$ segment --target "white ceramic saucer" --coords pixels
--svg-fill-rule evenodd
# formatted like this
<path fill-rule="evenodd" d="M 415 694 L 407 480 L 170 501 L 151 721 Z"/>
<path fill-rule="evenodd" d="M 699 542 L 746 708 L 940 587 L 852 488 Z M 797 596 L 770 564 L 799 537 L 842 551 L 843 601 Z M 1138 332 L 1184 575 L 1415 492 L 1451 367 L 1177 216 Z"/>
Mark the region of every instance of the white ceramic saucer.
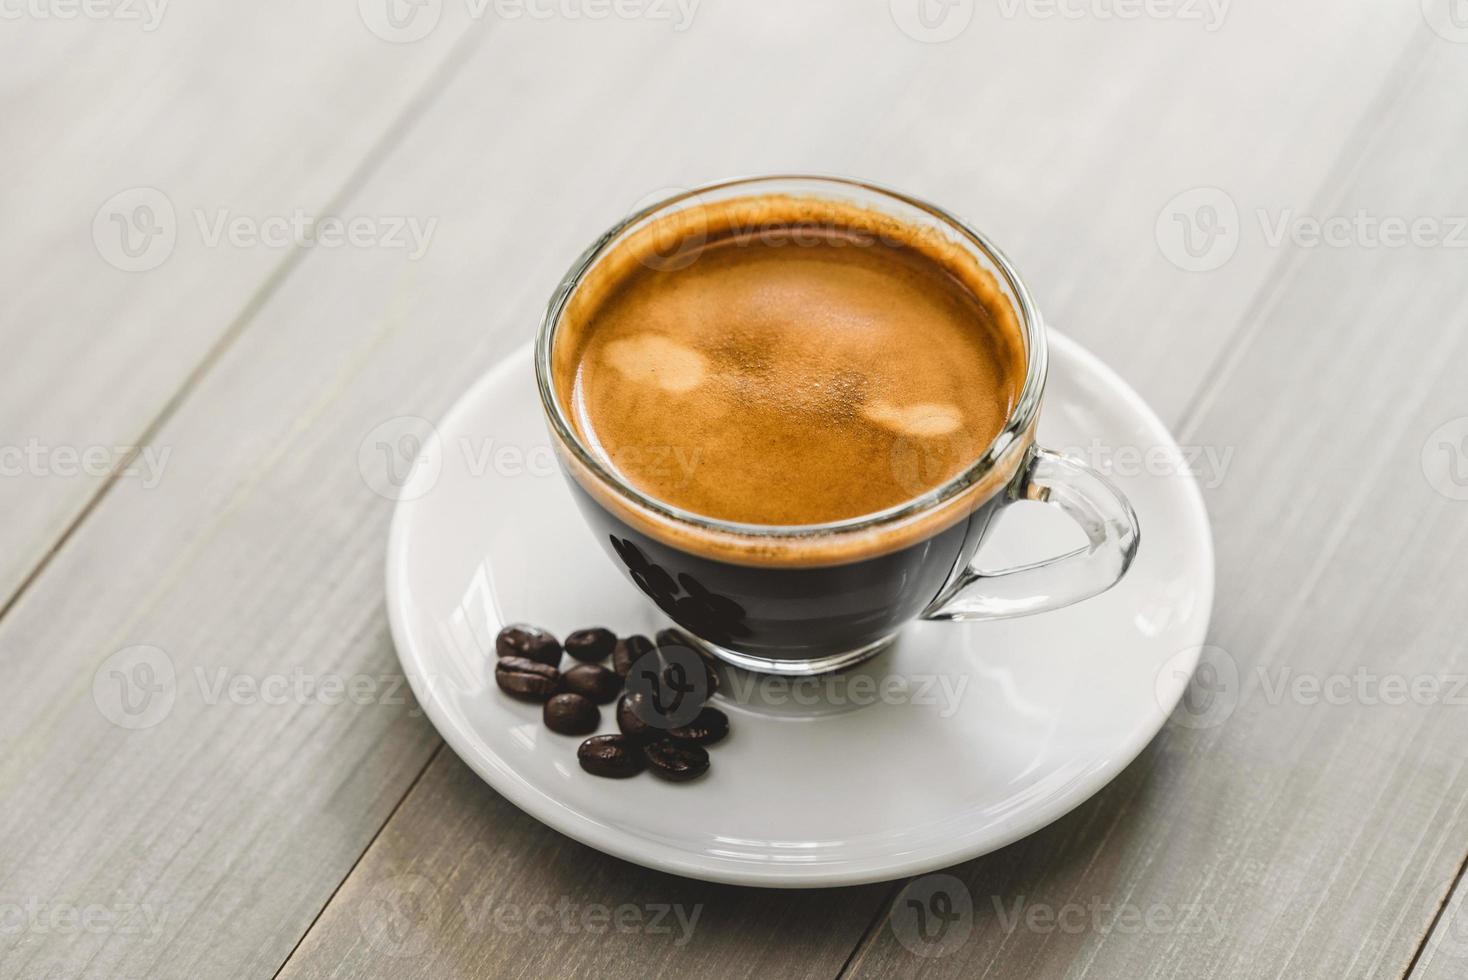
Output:
<path fill-rule="evenodd" d="M 1214 589 L 1210 532 L 1195 479 L 1182 471 L 1173 439 L 1135 392 L 1085 350 L 1051 331 L 1051 374 L 1039 434 L 1045 447 L 1076 450 L 1106 468 L 1132 501 L 1142 524 L 1141 550 L 1126 579 L 1107 594 L 1059 612 L 997 624 L 919 623 L 907 628 L 892 649 L 853 671 L 811 682 L 727 676 L 719 704 L 731 718 L 732 735 L 711 750 L 712 770 L 697 782 L 674 786 L 646 774 L 624 781 L 595 778 L 578 769 L 575 739 L 543 728 L 539 707 L 509 700 L 493 683 L 494 636 L 507 622 L 530 621 L 560 634 L 591 625 L 649 634 L 668 624 L 602 553 L 554 467 L 527 348 L 477 382 L 435 429 L 399 495 L 386 565 L 388 610 L 402 665 L 426 714 L 458 755 L 500 793 L 548 826 L 612 855 L 675 874 L 738 884 L 792 887 L 846 885 L 922 873 L 989 852 L 1044 827 L 1092 795 L 1134 758 L 1165 722 L 1193 669 L 1206 632 Z M 1055 554 L 1079 541 L 1079 532 L 1051 508 L 1023 503 L 1010 508 L 981 559 L 990 567 Z M 601 732 L 616 731 L 610 708 L 604 708 Z"/>

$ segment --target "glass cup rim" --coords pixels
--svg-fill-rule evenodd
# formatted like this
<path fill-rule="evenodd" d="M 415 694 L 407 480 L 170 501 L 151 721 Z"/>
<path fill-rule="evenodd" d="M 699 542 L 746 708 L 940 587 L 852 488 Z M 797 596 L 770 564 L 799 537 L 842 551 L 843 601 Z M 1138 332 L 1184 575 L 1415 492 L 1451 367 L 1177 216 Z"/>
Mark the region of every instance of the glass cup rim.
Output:
<path fill-rule="evenodd" d="M 676 193 L 644 207 L 613 225 L 577 258 L 552 294 L 535 341 L 535 368 L 542 407 L 558 441 L 601 484 L 632 505 L 678 523 L 711 532 L 766 539 L 803 538 L 864 531 L 901 522 L 936 508 L 984 478 L 1015 445 L 1026 441 L 1037 415 L 1047 371 L 1047 353 L 1043 324 L 1033 300 L 1010 260 L 977 229 L 939 206 L 878 184 L 853 178 L 819 174 L 769 174 L 727 178 Z M 779 525 L 727 521 L 689 511 L 645 494 L 607 466 L 581 442 L 561 403 L 552 377 L 551 358 L 555 336 L 567 304 L 588 273 L 628 229 L 683 202 L 709 193 L 737 188 L 792 182 L 851 188 L 889 198 L 927 213 L 961 236 L 995 267 L 1016 304 L 1026 350 L 1026 372 L 1019 397 L 1004 426 L 979 457 L 949 480 L 917 496 L 870 514 L 815 524 Z"/>

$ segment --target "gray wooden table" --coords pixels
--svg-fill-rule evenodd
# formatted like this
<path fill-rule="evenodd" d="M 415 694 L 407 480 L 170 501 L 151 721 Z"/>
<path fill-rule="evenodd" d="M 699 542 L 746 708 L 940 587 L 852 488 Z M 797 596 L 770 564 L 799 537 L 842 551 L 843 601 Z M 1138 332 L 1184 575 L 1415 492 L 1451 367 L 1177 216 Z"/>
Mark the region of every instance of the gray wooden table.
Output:
<path fill-rule="evenodd" d="M 1468 812 L 1468 438 L 1468 13 L 1460 2 L 1001 0 L 814 2 L 335 0 L 326 4 L 31 0 L 7 5 L 0 29 L 0 514 L 0 652 L 9 690 L 0 724 L 0 975 L 21 977 L 636 976 L 1457 977 L 1468 975 Z M 1228 462 L 1205 483 L 1219 557 L 1210 675 L 1141 758 L 1093 800 L 1030 839 L 952 870 L 975 908 L 971 934 L 940 950 L 902 941 L 887 916 L 905 883 L 796 894 L 707 885 L 639 869 L 560 837 L 511 807 L 458 762 L 403 693 L 383 611 L 381 572 L 390 501 L 374 492 L 358 448 L 378 426 L 404 416 L 435 417 L 475 376 L 529 336 L 556 278 L 593 235 L 657 191 L 763 170 L 857 174 L 947 204 L 1005 244 L 1053 322 L 1096 351 L 1149 398 L 1182 441 Z M 344 696 L 302 695 L 299 678 L 343 680 Z M 630 928 L 585 928 L 601 906 Z M 311 240 L 291 224 L 332 217 Z"/>

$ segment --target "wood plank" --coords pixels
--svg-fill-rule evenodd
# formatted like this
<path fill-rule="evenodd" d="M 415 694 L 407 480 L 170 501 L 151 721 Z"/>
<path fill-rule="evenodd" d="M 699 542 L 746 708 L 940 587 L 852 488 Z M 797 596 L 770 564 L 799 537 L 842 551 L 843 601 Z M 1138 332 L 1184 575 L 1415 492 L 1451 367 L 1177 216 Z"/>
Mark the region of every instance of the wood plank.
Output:
<path fill-rule="evenodd" d="M 1411 980 L 1455 980 L 1463 976 L 1468 966 L 1468 908 L 1464 908 L 1468 889 L 1463 888 L 1460 876 L 1422 948 L 1419 958 L 1408 975 Z"/>
<path fill-rule="evenodd" d="M 1442 452 L 1440 424 L 1468 415 L 1461 381 L 1468 368 L 1468 295 L 1460 248 L 1352 247 L 1284 248 L 1285 271 L 1259 305 L 1249 342 L 1202 393 L 1186 438 L 1236 451 L 1225 481 L 1207 494 L 1218 546 L 1219 588 L 1211 641 L 1224 651 L 1195 701 L 1101 797 L 1026 842 L 956 870 L 976 909 L 973 935 L 947 957 L 920 964 L 932 976 L 1203 977 L 1395 977 L 1405 973 L 1465 858 L 1468 776 L 1462 751 L 1468 720 L 1452 698 L 1464 671 L 1468 611 L 1457 598 L 1468 513 L 1444 470 L 1430 479 L 1421 459 Z M 1301 214 L 1433 219 L 1445 230 L 1468 211 L 1468 187 L 1445 178 L 1468 151 L 1457 92 L 1468 82 L 1468 63 L 1446 45 L 1424 42 L 1386 99 L 1376 132 L 1326 193 L 1298 204 Z M 920 963 L 888 928 L 881 928 L 853 961 L 852 976 L 912 975 Z M 1444 976 L 1461 974 L 1461 950 L 1445 959 Z M 1451 914 L 1438 933 L 1453 934 Z"/>
<path fill-rule="evenodd" d="M 626 867 L 529 825 L 482 788 L 457 790 L 452 760 L 439 759 L 419 785 L 442 802 L 445 836 L 437 853 L 409 854 L 423 819 L 439 810 L 409 797 L 374 849 L 363 851 L 437 744 L 428 727 L 388 689 L 396 669 L 380 608 L 380 556 L 390 505 L 366 488 L 357 449 L 377 424 L 405 415 L 435 416 L 480 371 L 528 336 L 553 285 L 579 247 L 650 190 L 741 171 L 807 169 L 861 172 L 954 205 L 1009 243 L 1057 319 L 1103 350 L 1111 330 L 1133 330 L 1166 347 L 1174 324 L 1162 312 L 1193 311 L 1195 353 L 1139 379 L 1159 396 L 1197 386 L 1271 264 L 1240 254 L 1209 293 L 1161 259 L 1152 240 L 1154 186 L 1168 186 L 1177 155 L 1211 161 L 1240 199 L 1283 183 L 1308 199 L 1388 66 L 1400 25 L 1374 12 L 1334 12 L 1341 41 L 1300 48 L 1307 21 L 1269 50 L 1299 54 L 1229 82 L 1260 99 L 1300 75 L 1307 112 L 1225 120 L 1219 145 L 1172 120 L 1154 133 L 1132 101 L 1175 67 L 1150 26 L 1130 34 L 1111 25 L 1018 25 L 1010 38 L 975 30 L 950 50 L 919 44 L 896 32 L 884 15 L 769 3 L 711 8 L 686 35 L 656 23 L 515 23 L 498 28 L 342 211 L 440 218 L 432 250 L 416 263 L 391 250 L 314 251 L 279 278 L 153 438 L 175 452 L 167 478 L 151 491 L 124 480 L 111 491 L 0 624 L 0 649 L 18 679 L 0 730 L 10 753 L 0 763 L 0 899 L 51 908 L 140 903 L 158 926 L 141 938 L 117 928 L 67 937 L 31 930 L 0 945 L 0 971 L 162 975 L 251 974 L 279 966 L 360 856 L 342 895 L 367 900 L 390 859 L 431 872 L 437 901 L 458 910 L 479 882 L 512 882 L 515 903 L 599 903 Z M 705 973 L 757 952 L 765 971 L 836 973 L 885 893 L 865 889 L 783 901 L 775 911 L 840 939 L 784 947 L 734 927 L 752 907 L 744 897 L 649 876 L 643 892 L 705 898 L 711 917 L 675 959 Z M 177 681 L 171 710 L 153 727 L 123 732 L 103 714 L 116 652 L 141 643 L 165 651 Z M 1108 199 L 1120 178 L 1143 220 L 1109 243 L 1154 290 L 1067 257 L 1082 253 L 1070 204 Z M 363 957 L 354 918 L 329 909 L 286 972 L 405 969 L 389 957 Z M 368 681 L 369 704 L 292 697 L 273 705 L 249 694 L 252 685 L 297 674 Z M 1043 60 L 1104 68 L 1117 87 L 1075 109 L 1075 91 L 1045 78 L 1020 91 L 995 80 L 1031 76 Z M 1242 21 L 1234 32 L 1179 41 L 1204 71 L 1232 65 L 1271 25 Z M 519 938 L 492 932 L 438 966 L 494 972 L 526 955 Z M 584 884 L 510 853 L 474 851 L 506 825 L 557 870 L 573 861 Z M 1012 113 L 992 131 L 1006 151 L 977 162 L 962 141 Z M 546 938 L 570 959 L 606 966 L 578 935 Z M 240 699 L 213 696 L 221 672 L 249 679 Z M 1025 137 L 1037 122 L 1073 136 L 1071 147 Z M 1222 83 L 1206 82 L 1198 104 L 1218 99 Z M 900 121 L 921 108 L 927 125 Z M 1121 296 L 1141 298 L 1124 316 Z"/>
<path fill-rule="evenodd" d="M 62 11 L 64 4 L 17 5 L 0 38 L 0 106 L 7 136 L 0 144 L 0 178 L 8 189 L 0 238 L 0 346 L 8 355 L 0 369 L 0 530 L 0 609 L 115 473 L 130 467 L 130 453 L 197 366 L 210 357 L 261 284 L 292 261 L 289 249 L 210 243 L 198 221 L 212 228 L 222 212 L 260 222 L 272 216 L 327 214 L 354 174 L 430 80 L 464 30 L 464 17 L 449 17 L 419 44 L 393 45 L 371 34 L 349 3 L 316 9 L 283 0 L 247 4 L 207 3 L 100 5 L 138 13 L 137 20 L 29 16 L 27 10 Z M 174 246 L 161 234 L 147 251 L 141 231 L 131 232 L 138 266 L 126 259 L 116 219 L 130 221 L 137 205 L 154 207 L 147 228 L 174 228 Z M 153 445 L 128 479 L 152 485 L 167 471 L 169 446 Z"/>

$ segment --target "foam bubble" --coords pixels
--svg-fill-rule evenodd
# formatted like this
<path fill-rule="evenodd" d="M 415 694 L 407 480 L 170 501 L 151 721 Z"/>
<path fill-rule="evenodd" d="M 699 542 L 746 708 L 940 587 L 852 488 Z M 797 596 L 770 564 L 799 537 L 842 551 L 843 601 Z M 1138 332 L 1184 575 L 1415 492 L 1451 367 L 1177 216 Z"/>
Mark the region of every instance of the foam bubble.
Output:
<path fill-rule="evenodd" d="M 963 417 L 960 408 L 950 403 L 921 403 L 905 406 L 895 405 L 884 400 L 877 400 L 863 407 L 862 413 L 867 419 L 886 428 L 908 436 L 923 438 L 944 436 L 957 431 L 961 425 Z"/>
<path fill-rule="evenodd" d="M 707 370 L 705 358 L 697 351 L 661 334 L 642 333 L 610 341 L 605 346 L 602 353 L 606 362 L 629 381 L 639 384 L 653 384 L 670 393 L 681 394 L 694 390 L 703 382 Z"/>

